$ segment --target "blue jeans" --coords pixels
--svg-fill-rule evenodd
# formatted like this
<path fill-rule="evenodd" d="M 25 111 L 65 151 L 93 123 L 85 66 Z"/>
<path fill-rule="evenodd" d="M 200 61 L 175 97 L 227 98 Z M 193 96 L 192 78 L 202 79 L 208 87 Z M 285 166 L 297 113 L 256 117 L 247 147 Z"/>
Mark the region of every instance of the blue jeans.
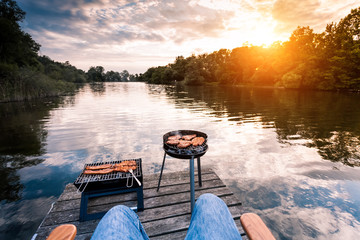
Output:
<path fill-rule="evenodd" d="M 186 237 L 185 240 L 200 239 L 223 239 L 230 240 L 241 239 L 241 236 L 237 229 L 236 225 L 225 203 L 218 197 L 212 194 L 203 194 L 198 199 L 195 205 Z M 102 239 L 110 240 L 115 239 L 149 239 L 142 225 L 137 216 L 130 208 L 121 205 L 111 208 L 106 215 L 100 221 L 91 239 L 93 240 Z"/>

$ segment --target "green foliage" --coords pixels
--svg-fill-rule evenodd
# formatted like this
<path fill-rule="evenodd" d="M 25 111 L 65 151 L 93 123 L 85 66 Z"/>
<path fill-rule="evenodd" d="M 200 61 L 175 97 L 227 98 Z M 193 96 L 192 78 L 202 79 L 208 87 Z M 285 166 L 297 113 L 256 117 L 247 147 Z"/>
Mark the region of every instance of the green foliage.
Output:
<path fill-rule="evenodd" d="M 0 93 L 0 101 L 10 101 L 31 100 L 31 99 L 58 95 L 73 92 L 75 89 L 75 85 L 64 81 L 58 81 L 51 78 L 37 71 L 34 71 L 28 68 L 21 68 L 17 71 L 14 71 L 5 78 L 1 78 Z"/>
<path fill-rule="evenodd" d="M 302 80 L 302 76 L 301 75 L 294 72 L 288 72 L 282 76 L 282 85 L 287 88 L 299 88 Z"/>
<path fill-rule="evenodd" d="M 84 71 L 80 70 L 73 66 L 67 61 L 64 63 L 56 62 L 50 59 L 49 57 L 45 56 L 40 56 L 42 57 L 38 57 L 38 60 L 41 64 L 41 69 L 40 71 L 49 77 L 56 80 L 60 80 L 68 82 L 77 83 L 85 83 L 86 81 L 86 76 Z"/>
<path fill-rule="evenodd" d="M 75 91 L 75 83 L 82 83 L 86 81 L 84 72 L 70 65 L 69 62 L 63 63 L 55 62 L 46 56 L 38 57 L 38 52 L 40 48 L 39 44 L 35 42 L 29 34 L 22 31 L 18 22 L 22 21 L 25 17 L 25 12 L 21 10 L 15 1 L 9 0 L 1 0 L 0 5 L 0 98 L 0 102 L 7 101 L 13 101 L 28 100 L 41 97 L 54 96 Z"/>
<path fill-rule="evenodd" d="M 90 67 L 87 73 L 74 67 L 67 61 L 64 63 L 57 62 L 52 60 L 46 56 L 38 56 L 40 45 L 34 41 L 30 35 L 22 31 L 19 24 L 25 17 L 25 12 L 21 10 L 15 1 L 11 0 L 1 0 L 0 3 L 0 88 L 0 102 L 6 101 L 25 100 L 42 97 L 59 95 L 75 91 L 75 84 L 88 82 L 121 81 L 137 81 L 142 76 L 136 75 L 131 75 L 126 69 L 120 73 L 112 71 L 105 73 L 103 66 Z"/>
<path fill-rule="evenodd" d="M 226 85 L 280 86 L 288 88 L 328 90 L 339 89 L 360 89 L 360 8 L 352 10 L 350 14 L 336 23 L 328 24 L 324 32 L 316 33 L 309 27 L 300 27 L 296 28 L 287 42 L 275 42 L 271 47 L 267 48 L 256 46 L 244 46 L 230 50 L 222 49 L 209 54 L 193 55 L 187 58 L 180 56 L 176 58 L 174 63 L 163 66 L 149 68 L 145 73 L 138 76 L 138 80 L 153 83 L 170 84 L 176 81 L 182 81 L 188 85 L 199 85 L 216 83 Z"/>
<path fill-rule="evenodd" d="M 87 80 L 90 82 L 101 82 L 105 81 L 105 77 L 104 68 L 101 66 L 98 66 L 94 67 L 90 67 L 90 68 L 86 74 L 87 76 Z"/>
<path fill-rule="evenodd" d="M 95 67 L 90 67 L 90 68 L 86 74 L 86 78 L 88 82 L 124 82 L 135 81 L 139 81 L 139 76 L 130 74 L 127 70 L 123 70 L 121 73 L 113 71 L 109 71 L 105 73 L 105 69 L 101 66 L 97 66 Z"/>
<path fill-rule="evenodd" d="M 18 22 L 22 21 L 25 17 L 25 12 L 21 10 L 15 1 L 9 0 L 1 0 L 0 5 L 0 62 L 11 64 L 16 64 L 19 66 L 35 66 L 39 63 L 36 60 L 38 52 L 40 48 L 39 44 L 35 42 L 29 34 L 22 31 L 20 27 Z"/>
<path fill-rule="evenodd" d="M 23 21 L 26 13 L 21 9 L 20 8 L 15 1 L 11 0 L 1 0 L 0 5 L 0 17 L 6 18 L 12 22 L 16 22 Z"/>
<path fill-rule="evenodd" d="M 108 71 L 105 75 L 104 77 L 106 82 L 119 82 L 121 81 L 121 77 L 119 73 L 120 72 Z"/>

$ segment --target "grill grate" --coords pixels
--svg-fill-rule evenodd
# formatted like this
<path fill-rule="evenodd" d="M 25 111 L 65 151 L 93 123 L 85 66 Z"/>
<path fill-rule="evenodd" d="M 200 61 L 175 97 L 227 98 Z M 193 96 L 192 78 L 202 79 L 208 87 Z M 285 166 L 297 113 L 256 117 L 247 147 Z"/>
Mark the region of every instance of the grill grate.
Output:
<path fill-rule="evenodd" d="M 106 174 L 83 174 L 83 171 L 82 172 L 75 181 L 74 184 L 78 189 L 85 187 L 80 185 L 87 185 L 86 190 L 91 189 L 97 188 L 112 187 L 115 185 L 121 184 L 126 185 L 126 182 L 132 177 L 131 173 L 119 172 L 113 172 Z M 133 172 L 136 177 L 142 181 L 142 173 L 141 158 L 136 159 L 129 159 L 116 161 L 85 164 L 84 169 L 85 170 L 87 166 L 97 166 L 105 164 L 115 164 L 120 163 L 126 161 L 136 161 L 137 168 Z"/>

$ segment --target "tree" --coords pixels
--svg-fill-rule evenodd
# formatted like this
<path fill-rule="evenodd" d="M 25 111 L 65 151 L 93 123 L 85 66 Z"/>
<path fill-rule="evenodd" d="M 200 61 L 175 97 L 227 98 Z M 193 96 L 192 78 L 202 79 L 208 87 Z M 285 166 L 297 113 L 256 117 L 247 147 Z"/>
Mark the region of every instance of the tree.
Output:
<path fill-rule="evenodd" d="M 121 77 L 119 73 L 120 72 L 108 71 L 105 75 L 104 77 L 106 82 L 119 82 L 121 81 Z"/>
<path fill-rule="evenodd" d="M 182 56 L 178 56 L 177 58 L 176 56 L 175 62 L 172 64 L 170 66 L 173 71 L 173 79 L 177 81 L 181 81 L 185 79 L 186 66 L 188 62 L 189 61 Z"/>
<path fill-rule="evenodd" d="M 104 68 L 101 66 L 97 66 L 95 67 L 90 67 L 90 68 L 86 74 L 87 76 L 88 81 L 93 82 L 101 82 L 105 81 Z"/>
<path fill-rule="evenodd" d="M 24 20 L 25 19 L 25 15 L 26 13 L 21 9 L 20 8 L 15 1 L 11 0 L 1 0 L 0 5 L 0 17 L 4 17 L 5 18 L 12 22 L 20 22 Z"/>
<path fill-rule="evenodd" d="M 128 71 L 127 70 L 123 70 L 120 74 L 121 77 L 121 81 L 124 82 L 128 82 L 129 81 L 129 77 L 130 75 Z"/>
<path fill-rule="evenodd" d="M 1 0 L 0 5 L 0 63 L 7 64 L 15 64 L 19 66 L 34 66 L 38 65 L 37 59 L 37 54 L 40 48 L 39 44 L 35 42 L 29 34 L 22 31 L 18 22 L 22 21 L 25 17 L 25 12 L 21 10 L 15 1 L 11 0 Z"/>
<path fill-rule="evenodd" d="M 360 88 L 360 29 L 360 7 L 350 11 L 352 12 L 339 22 L 332 30 L 336 32 L 332 35 L 334 35 L 336 46 L 336 50 L 334 55 L 329 60 L 332 65 L 329 71 L 334 79 L 336 83 L 336 88 Z"/>

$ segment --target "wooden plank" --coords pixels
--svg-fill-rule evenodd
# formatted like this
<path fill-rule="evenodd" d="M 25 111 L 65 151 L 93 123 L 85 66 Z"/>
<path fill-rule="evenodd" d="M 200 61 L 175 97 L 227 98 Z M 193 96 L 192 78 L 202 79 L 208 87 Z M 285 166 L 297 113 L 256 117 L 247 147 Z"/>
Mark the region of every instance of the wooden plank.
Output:
<path fill-rule="evenodd" d="M 160 191 L 162 187 L 171 186 L 182 184 L 190 184 L 190 176 L 182 176 L 184 177 L 173 179 L 167 179 L 161 180 Z M 202 182 L 205 181 L 218 179 L 219 180 L 221 179 L 214 173 L 208 173 L 206 174 L 202 174 Z M 144 189 L 155 188 L 157 188 L 158 184 L 158 180 L 153 180 L 155 181 L 151 181 L 145 182 L 144 180 Z M 195 176 L 195 185 L 198 185 L 198 178 L 199 177 Z"/>
<path fill-rule="evenodd" d="M 75 239 L 76 240 L 90 240 L 93 233 L 89 233 L 85 234 L 78 234 Z"/>
<path fill-rule="evenodd" d="M 47 239 L 48 240 L 57 240 L 61 239 L 66 240 L 74 240 L 75 237 L 77 232 L 77 228 L 74 225 L 70 224 L 65 224 L 55 228 L 50 234 Z"/>
<path fill-rule="evenodd" d="M 190 202 L 190 192 L 186 192 L 184 193 L 175 193 L 171 195 L 164 195 L 161 197 L 156 197 L 144 199 L 144 203 L 145 209 L 155 208 L 158 207 L 172 205 L 182 203 Z M 79 220 L 79 208 L 66 211 L 59 211 L 55 212 L 51 211 L 42 224 L 45 226 L 56 224 L 66 223 Z M 120 202 L 113 202 L 106 204 L 98 205 L 93 207 L 89 207 L 88 212 L 90 213 L 106 211 L 112 207 L 117 205 L 122 204 L 129 206 L 136 206 L 136 201 L 124 202 Z M 195 191 L 195 198 L 199 197 L 202 193 L 212 193 L 220 197 L 230 195 L 233 193 L 227 188 L 213 188 L 211 189 L 204 189 Z"/>
<path fill-rule="evenodd" d="M 157 236 L 154 236 L 150 239 L 153 240 L 170 240 L 168 239 L 175 240 L 184 240 L 186 236 L 187 230 L 188 229 L 184 230 L 167 234 L 165 234 Z"/>
<path fill-rule="evenodd" d="M 144 204 L 146 209 L 157 207 L 172 205 L 180 203 L 189 202 L 190 200 L 190 192 L 186 192 L 184 193 L 177 193 L 170 195 L 166 195 L 159 197 L 155 197 L 144 200 Z M 218 196 L 232 195 L 233 193 L 227 188 L 214 188 L 212 189 L 203 189 L 195 191 L 195 197 L 198 198 L 201 194 L 208 193 L 212 193 L 217 196 Z"/>
<path fill-rule="evenodd" d="M 190 220 L 190 192 L 189 175 L 188 170 L 174 173 L 164 173 L 161 186 L 159 192 L 156 192 L 159 174 L 144 175 L 144 199 L 145 211 L 138 213 L 140 220 L 143 224 L 148 234 L 154 239 L 184 239 Z M 80 194 L 76 193 L 76 189 L 72 184 L 68 184 L 51 211 L 44 221 L 41 227 L 37 231 L 38 235 L 37 240 L 43 239 L 57 226 L 66 223 L 74 224 L 78 229 L 78 234 L 76 238 L 82 240 L 89 239 L 98 224 L 99 220 L 95 220 L 83 222 L 79 222 Z M 241 212 L 240 206 L 240 202 L 211 169 L 202 170 L 203 187 L 199 187 L 197 183 L 195 194 L 196 198 L 205 193 L 212 193 L 222 198 L 227 205 L 235 220 L 240 232 L 244 234 L 239 220 Z M 90 199 L 88 211 L 89 213 L 105 211 L 116 205 L 121 204 L 129 206 L 136 206 L 136 193 L 129 193 L 117 195 Z"/>
<path fill-rule="evenodd" d="M 253 213 L 247 213 L 242 216 L 241 217 L 241 223 L 244 229 L 248 236 L 252 239 L 275 240 L 275 239 L 271 232 L 262 220 L 257 214 Z"/>
<path fill-rule="evenodd" d="M 191 206 L 190 202 L 185 202 L 187 203 L 183 203 L 161 207 L 158 208 L 146 209 L 142 212 L 138 212 L 139 219 L 140 219 L 142 223 L 148 222 L 151 221 L 155 221 L 159 219 L 161 219 L 178 216 L 181 215 L 190 214 L 191 212 Z M 240 201 L 232 195 L 228 196 L 224 196 L 220 198 L 225 202 L 227 206 L 237 206 L 241 205 Z"/>
<path fill-rule="evenodd" d="M 77 233 L 78 235 L 87 234 L 92 234 L 94 231 L 100 220 L 99 219 L 97 220 L 92 220 L 84 222 L 80 222 L 76 221 L 77 222 L 71 222 L 71 224 L 74 224 L 77 228 Z M 39 240 L 46 239 L 46 238 L 50 233 L 50 232 L 58 226 L 60 225 L 52 225 L 50 226 L 44 226 L 40 228 L 37 232 L 38 236 L 37 234 L 36 240 Z"/>
<path fill-rule="evenodd" d="M 58 202 L 75 199 L 80 199 L 81 197 L 81 193 L 78 193 L 76 188 L 73 184 L 69 184 L 67 185 L 66 186 L 65 191 L 61 194 L 58 200 Z M 190 182 L 189 177 L 184 176 L 180 177 L 175 174 L 174 173 L 175 177 L 170 179 L 168 178 L 161 181 L 161 185 L 160 190 L 164 187 L 178 185 L 185 184 L 189 185 Z M 204 182 L 210 180 L 220 179 L 219 178 L 216 174 L 212 172 L 211 174 L 210 172 L 206 174 L 202 174 L 202 182 Z M 144 179 L 144 190 L 153 188 L 157 188 L 158 180 L 154 181 L 147 182 L 146 183 Z M 195 185 L 196 187 L 198 182 L 199 181 L 195 180 Z"/>
<path fill-rule="evenodd" d="M 169 186 L 165 186 L 161 188 L 157 193 L 156 188 L 146 189 L 144 191 L 144 199 L 149 198 L 156 196 L 160 196 L 170 194 L 174 192 L 186 192 L 190 191 L 190 183 L 181 184 Z M 106 197 L 92 198 L 89 202 L 89 206 L 92 206 L 108 204 L 112 202 L 116 202 L 119 203 L 128 201 L 132 201 L 137 200 L 136 193 L 125 193 L 127 194 L 122 194 L 107 196 Z M 70 200 L 64 201 L 57 201 L 54 205 L 53 211 L 64 211 L 73 209 L 80 208 L 80 201 L 81 197 L 79 193 L 79 196 Z M 210 188 L 223 187 L 225 186 L 220 179 L 214 179 L 210 180 L 202 181 L 203 183 L 202 187 L 196 186 L 195 191 L 198 189 L 206 189 Z M 74 194 L 76 192 L 71 192 Z"/>
<path fill-rule="evenodd" d="M 186 230 L 184 230 L 167 234 L 159 235 L 160 236 L 155 236 L 151 237 L 151 240 L 169 240 L 167 239 L 176 240 L 184 240 L 186 236 L 187 232 L 187 228 Z M 240 234 L 241 234 L 242 238 L 242 240 L 248 240 L 247 236 L 245 235 L 244 231 L 241 226 L 237 226 Z M 236 219 L 235 222 L 237 221 Z"/>
<path fill-rule="evenodd" d="M 188 228 L 190 221 L 191 217 L 190 213 L 186 215 L 178 216 L 176 217 L 163 219 L 153 222 L 149 222 L 143 223 L 146 232 L 150 238 L 153 237 L 180 231 L 186 230 Z M 233 217 L 239 219 L 240 217 L 240 212 L 237 206 L 233 207 L 229 207 L 229 211 L 230 211 Z"/>
<path fill-rule="evenodd" d="M 93 221 L 82 223 L 77 222 L 71 223 L 78 227 L 78 233 L 75 239 L 78 240 L 86 240 L 90 239 L 98 223 L 98 220 L 94 220 L 96 221 Z M 185 230 L 185 228 L 182 230 L 176 229 L 176 232 L 170 231 L 171 233 L 160 234 L 160 235 L 155 236 L 151 236 L 151 240 L 173 239 L 184 239 L 186 235 L 187 231 L 187 227 Z M 51 226 L 43 228 L 39 233 L 38 231 L 38 237 L 35 239 L 38 240 L 46 239 L 46 238 L 55 227 L 59 226 L 58 225 L 54 226 Z M 245 235 L 244 237 L 244 232 L 242 228 L 238 226 L 239 231 L 242 235 L 242 239 L 244 240 L 248 240 L 248 239 Z M 234 219 L 237 224 L 239 221 L 239 216 Z M 151 235 L 147 232 L 149 232 L 146 228 L 145 230 L 149 236 Z M 81 226 L 78 225 L 81 224 Z"/>
<path fill-rule="evenodd" d="M 191 216 L 189 212 L 188 214 L 174 217 L 170 218 L 167 218 L 156 221 L 147 222 L 143 223 L 143 225 L 149 237 L 162 235 L 163 234 L 167 234 L 179 231 L 186 230 L 190 222 Z M 75 225 L 77 228 L 78 235 L 92 233 L 95 229 L 97 225 L 100 220 L 94 220 L 83 222 L 75 221 L 70 223 Z M 38 238 L 35 239 L 40 239 L 40 237 L 46 237 L 50 232 L 58 226 L 63 223 L 59 223 L 59 224 L 47 226 L 43 226 L 39 229 L 38 234 Z M 240 211 L 237 206 L 228 207 L 234 219 L 240 219 Z"/>
<path fill-rule="evenodd" d="M 183 181 L 183 179 L 189 179 L 189 171 L 177 171 L 179 172 L 174 172 L 164 173 L 162 177 L 161 184 L 161 186 L 166 183 L 170 183 L 179 181 Z M 156 173 L 158 174 L 148 174 L 150 175 L 145 174 L 143 177 L 143 181 L 147 186 L 144 187 L 157 187 L 158 182 L 160 174 L 161 173 Z M 209 174 L 211 175 L 215 175 L 218 179 L 218 176 L 211 169 L 207 168 L 208 169 L 202 170 L 202 179 L 204 179 L 208 176 L 205 176 Z M 76 187 L 71 183 L 69 183 L 66 187 L 64 191 L 64 192 L 68 191 L 76 191 Z M 197 175 L 198 175 L 196 170 L 195 173 L 195 179 L 197 182 Z"/>
<path fill-rule="evenodd" d="M 115 202 L 119 203 L 130 201 L 136 201 L 137 197 L 136 192 L 131 192 L 133 193 L 126 193 L 115 195 L 108 196 L 104 197 L 96 198 L 96 201 L 94 202 L 95 198 L 90 200 L 88 205 L 90 206 L 103 205 L 108 203 Z M 77 198 L 79 199 L 73 199 L 65 201 L 58 201 L 54 204 L 53 211 L 54 212 L 62 211 L 66 211 L 75 209 L 79 209 L 80 207 L 81 198 Z"/>
<path fill-rule="evenodd" d="M 169 172 L 165 169 L 163 173 L 162 180 L 172 179 L 176 179 L 180 177 L 180 176 L 187 177 L 189 176 L 189 170 L 172 172 Z M 156 173 L 158 174 L 152 174 L 144 175 L 144 182 L 155 181 L 153 180 L 158 180 L 159 178 L 160 173 Z M 214 173 L 214 171 L 210 168 L 202 168 L 201 170 L 202 176 L 210 173 Z M 195 167 L 195 176 L 197 179 L 197 170 L 196 172 L 197 167 Z"/>

